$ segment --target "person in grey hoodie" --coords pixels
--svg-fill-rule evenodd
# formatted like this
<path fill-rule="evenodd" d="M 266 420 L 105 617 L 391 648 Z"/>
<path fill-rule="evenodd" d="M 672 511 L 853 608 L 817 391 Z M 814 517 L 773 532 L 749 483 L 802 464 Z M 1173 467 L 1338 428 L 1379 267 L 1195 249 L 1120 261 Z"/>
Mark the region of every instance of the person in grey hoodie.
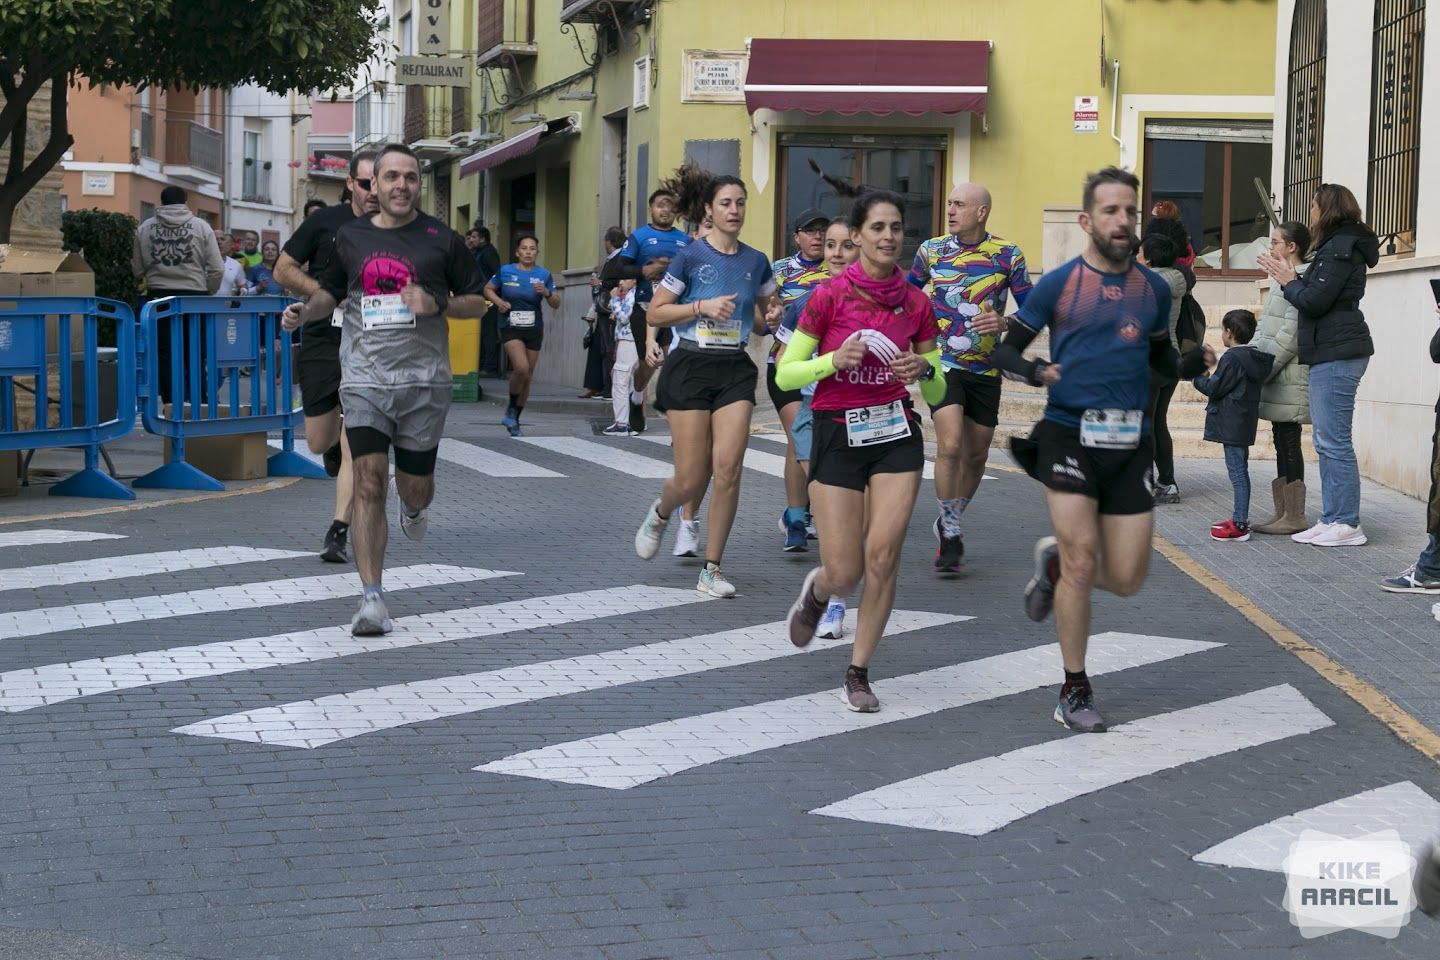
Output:
<path fill-rule="evenodd" d="M 1318 455 L 1322 489 L 1322 514 L 1315 526 L 1292 535 L 1294 541 L 1325 547 L 1358 546 L 1368 542 L 1360 521 L 1360 488 L 1358 464 L 1351 435 L 1357 387 L 1374 352 L 1370 331 L 1359 305 L 1365 291 L 1367 270 L 1378 263 L 1379 247 L 1375 232 L 1361 220 L 1361 210 L 1351 191 L 1341 185 L 1325 183 L 1318 187 L 1310 205 L 1310 229 L 1316 243 L 1314 260 L 1302 276 L 1286 259 L 1265 253 L 1256 259 L 1259 267 L 1280 284 L 1284 297 L 1299 310 L 1298 361 L 1309 366 L 1309 402 L 1313 442 Z"/>
<path fill-rule="evenodd" d="M 187 207 L 184 188 L 168 186 L 161 191 L 161 205 L 153 216 L 140 225 L 132 246 L 132 272 L 145 282 L 147 300 L 173 296 L 207 296 L 217 291 L 225 272 L 213 229 Z M 156 347 L 159 377 L 159 392 L 163 402 L 170 403 L 174 392 L 170 374 L 171 340 L 169 323 L 160 324 Z"/>
<path fill-rule="evenodd" d="M 1208 397 L 1204 438 L 1223 445 L 1226 465 L 1234 493 L 1232 519 L 1212 524 L 1210 533 L 1213 540 L 1238 542 L 1250 539 L 1249 502 L 1251 489 L 1248 471 L 1248 455 L 1257 433 L 1261 385 L 1273 367 L 1273 357 L 1248 345 L 1256 330 L 1256 317 L 1247 309 L 1229 311 L 1222 320 L 1222 337 L 1227 350 L 1216 365 L 1212 348 L 1204 347 L 1206 366 L 1216 366 L 1213 375 L 1195 377 L 1194 387 Z"/>

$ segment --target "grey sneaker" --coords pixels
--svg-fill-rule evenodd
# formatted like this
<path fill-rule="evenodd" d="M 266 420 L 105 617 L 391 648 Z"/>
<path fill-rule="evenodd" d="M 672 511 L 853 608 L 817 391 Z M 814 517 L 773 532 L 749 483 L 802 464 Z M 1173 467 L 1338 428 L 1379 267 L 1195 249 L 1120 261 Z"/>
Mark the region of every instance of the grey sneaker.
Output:
<path fill-rule="evenodd" d="M 880 702 L 871 689 L 868 679 L 868 673 L 852 666 L 847 669 L 842 694 L 846 707 L 853 712 L 877 712 L 880 708 Z"/>
<path fill-rule="evenodd" d="M 802 648 L 809 645 L 814 636 L 820 620 L 826 608 L 826 602 L 815 595 L 814 586 L 820 572 L 820 568 L 815 568 L 807 574 L 797 599 L 789 610 L 787 619 L 789 636 L 793 645 Z"/>
<path fill-rule="evenodd" d="M 1024 602 L 1026 615 L 1034 621 L 1041 622 L 1047 618 L 1053 607 L 1055 585 L 1060 576 L 1058 542 L 1054 536 L 1042 538 L 1036 542 L 1034 549 L 1035 572 L 1024 591 Z"/>
<path fill-rule="evenodd" d="M 1092 688 L 1087 685 L 1062 691 L 1053 716 L 1056 721 L 1069 730 L 1086 733 L 1106 732 L 1107 728 L 1103 719 L 1095 708 Z"/>
<path fill-rule="evenodd" d="M 657 511 L 661 500 L 657 499 L 647 509 L 646 515 L 635 536 L 635 550 L 640 558 L 648 560 L 653 558 L 659 550 L 664 532 L 669 521 L 658 516 Z"/>
<path fill-rule="evenodd" d="M 1181 502 L 1181 498 L 1176 484 L 1161 484 L 1156 486 L 1153 497 L 1153 504 L 1175 504 Z"/>
<path fill-rule="evenodd" d="M 1414 564 L 1397 576 L 1387 578 L 1381 581 L 1381 588 L 1387 592 L 1396 593 L 1434 594 L 1440 596 L 1440 580 L 1419 573 Z"/>
<path fill-rule="evenodd" d="M 367 594 L 362 597 L 360 608 L 352 619 L 352 636 L 377 636 L 387 634 L 393 630 L 393 623 L 389 617 L 387 607 L 381 594 Z"/>
<path fill-rule="evenodd" d="M 697 582 L 697 591 L 718 598 L 733 598 L 736 592 L 735 586 L 731 583 L 718 566 L 713 567 L 707 566 L 701 570 Z"/>
<path fill-rule="evenodd" d="M 1433 844 L 1418 852 L 1415 879 L 1415 895 L 1418 909 L 1430 916 L 1440 915 L 1440 848 Z"/>
<path fill-rule="evenodd" d="M 401 530 L 409 540 L 418 542 L 423 540 L 428 530 L 428 508 L 422 509 L 412 517 L 406 513 L 406 509 L 402 502 L 399 513 L 399 522 Z"/>

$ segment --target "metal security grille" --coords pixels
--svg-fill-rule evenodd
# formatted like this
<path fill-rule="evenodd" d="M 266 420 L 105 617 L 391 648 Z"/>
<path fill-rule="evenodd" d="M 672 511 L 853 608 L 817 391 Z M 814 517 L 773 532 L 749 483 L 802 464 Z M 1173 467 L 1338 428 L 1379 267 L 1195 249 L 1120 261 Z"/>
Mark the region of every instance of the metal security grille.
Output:
<path fill-rule="evenodd" d="M 1415 232 L 1420 166 L 1420 118 L 1425 6 L 1425 0 L 1377 0 L 1374 23 L 1369 158 L 1367 221 L 1382 239 L 1386 253 L 1409 252 L 1415 250 Z"/>
<path fill-rule="evenodd" d="M 1321 181 L 1326 59 L 1326 0 L 1297 0 L 1292 21 L 1289 51 L 1289 74 L 1287 88 L 1287 133 L 1284 178 L 1283 210 L 1285 218 L 1307 222 L 1309 202 Z"/>

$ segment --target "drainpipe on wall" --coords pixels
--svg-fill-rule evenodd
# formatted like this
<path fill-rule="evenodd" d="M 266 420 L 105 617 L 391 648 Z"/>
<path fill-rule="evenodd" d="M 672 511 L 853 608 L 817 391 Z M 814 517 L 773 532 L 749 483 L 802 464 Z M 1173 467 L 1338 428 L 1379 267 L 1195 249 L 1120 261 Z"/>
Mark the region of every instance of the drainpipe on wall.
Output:
<path fill-rule="evenodd" d="M 1112 64 L 1112 122 L 1111 135 L 1113 140 L 1120 145 L 1123 157 L 1124 140 L 1116 133 L 1118 121 L 1118 80 L 1120 72 L 1120 63 L 1119 59 L 1113 59 Z"/>

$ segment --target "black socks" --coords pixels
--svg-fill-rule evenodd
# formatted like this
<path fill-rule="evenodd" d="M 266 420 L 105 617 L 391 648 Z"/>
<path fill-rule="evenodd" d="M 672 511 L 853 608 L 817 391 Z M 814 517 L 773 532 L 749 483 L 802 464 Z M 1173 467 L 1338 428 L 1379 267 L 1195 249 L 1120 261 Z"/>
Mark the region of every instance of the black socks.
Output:
<path fill-rule="evenodd" d="M 1064 692 L 1076 688 L 1088 688 L 1090 684 L 1087 673 L 1083 670 L 1076 672 L 1065 670 L 1065 681 L 1061 691 Z"/>

